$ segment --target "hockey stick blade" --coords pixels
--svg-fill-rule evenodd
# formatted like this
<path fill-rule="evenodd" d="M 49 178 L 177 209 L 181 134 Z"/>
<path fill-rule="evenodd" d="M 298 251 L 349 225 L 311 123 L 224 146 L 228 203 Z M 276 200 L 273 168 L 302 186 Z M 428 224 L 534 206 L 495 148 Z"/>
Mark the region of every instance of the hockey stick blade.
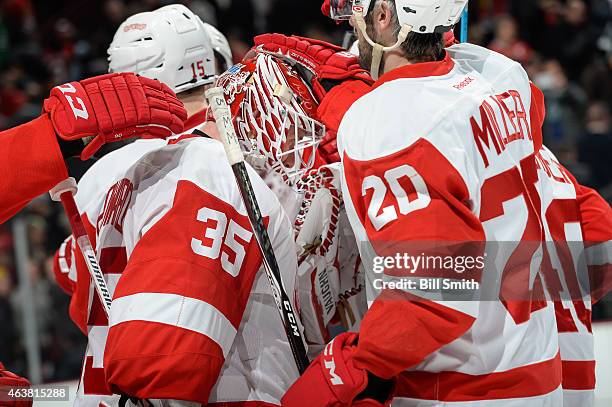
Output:
<path fill-rule="evenodd" d="M 309 363 L 302 333 L 292 304 L 282 284 L 281 273 L 261 213 L 244 161 L 244 157 L 241 149 L 232 123 L 230 110 L 225 100 L 222 88 L 216 87 L 206 91 L 206 96 L 209 101 L 209 105 L 212 110 L 228 159 L 231 165 L 259 247 L 263 257 L 264 267 L 283 323 L 290 347 L 300 374 L 305 371 Z"/>

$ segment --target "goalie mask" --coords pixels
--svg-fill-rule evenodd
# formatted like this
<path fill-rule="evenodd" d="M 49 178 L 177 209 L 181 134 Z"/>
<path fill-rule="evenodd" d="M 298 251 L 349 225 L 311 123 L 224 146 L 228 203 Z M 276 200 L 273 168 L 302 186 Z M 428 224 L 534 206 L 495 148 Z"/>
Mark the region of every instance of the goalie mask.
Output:
<path fill-rule="evenodd" d="M 279 174 L 285 183 L 292 186 L 309 170 L 313 167 L 316 149 L 325 132 L 325 126 L 314 119 L 318 106 L 310 88 L 294 69 L 279 59 L 266 54 L 259 54 L 232 67 L 218 79 L 217 85 L 224 88 L 226 102 L 230 105 L 236 131 L 247 157 L 247 161 L 258 170 L 273 171 Z"/>

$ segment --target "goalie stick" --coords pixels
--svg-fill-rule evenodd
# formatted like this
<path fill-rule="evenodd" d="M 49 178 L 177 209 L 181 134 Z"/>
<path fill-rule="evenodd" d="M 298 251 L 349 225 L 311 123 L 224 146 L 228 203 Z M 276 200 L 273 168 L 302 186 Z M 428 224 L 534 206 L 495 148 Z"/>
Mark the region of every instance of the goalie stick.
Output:
<path fill-rule="evenodd" d="M 224 90 L 220 86 L 206 90 L 206 96 L 209 101 L 209 105 L 212 110 L 228 159 L 231 165 L 259 247 L 263 257 L 264 266 L 283 323 L 290 347 L 300 374 L 304 372 L 309 364 L 303 338 L 294 309 L 283 286 L 279 267 L 267 231 L 265 227 L 257 200 L 244 161 L 244 157 L 237 138 L 232 122 L 231 113 L 224 96 Z"/>

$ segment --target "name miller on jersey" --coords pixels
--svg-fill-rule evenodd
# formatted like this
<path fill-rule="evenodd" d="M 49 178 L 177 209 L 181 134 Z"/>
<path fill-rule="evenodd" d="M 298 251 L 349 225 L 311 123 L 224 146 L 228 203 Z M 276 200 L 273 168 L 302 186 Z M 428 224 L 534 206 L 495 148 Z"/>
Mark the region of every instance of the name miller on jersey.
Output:
<path fill-rule="evenodd" d="M 484 100 L 479 109 L 480 115 L 480 125 L 474 116 L 470 117 L 470 122 L 475 142 L 485 166 L 489 167 L 489 160 L 487 156 L 492 151 L 491 143 L 497 155 L 499 155 L 505 150 L 507 145 L 513 141 L 527 139 L 532 140 L 532 136 L 529 123 L 526 109 L 519 92 L 515 90 L 509 90 L 505 92 L 497 95 L 493 95 Z"/>

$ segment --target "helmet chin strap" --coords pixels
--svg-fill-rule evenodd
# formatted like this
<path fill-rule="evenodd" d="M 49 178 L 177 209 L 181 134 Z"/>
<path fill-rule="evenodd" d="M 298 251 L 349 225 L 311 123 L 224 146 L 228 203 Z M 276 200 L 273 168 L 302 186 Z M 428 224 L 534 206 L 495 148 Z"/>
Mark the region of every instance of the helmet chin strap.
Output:
<path fill-rule="evenodd" d="M 383 54 L 386 52 L 391 51 L 401 46 L 401 45 L 406 39 L 408 35 L 412 30 L 413 26 L 406 24 L 403 25 L 400 30 L 397 41 L 394 45 L 385 47 L 373 41 L 367 33 L 365 20 L 363 12 L 355 12 L 354 15 L 356 24 L 366 41 L 373 47 L 372 62 L 370 70 L 371 75 L 374 80 L 377 80 L 379 76 L 379 71 Z"/>

